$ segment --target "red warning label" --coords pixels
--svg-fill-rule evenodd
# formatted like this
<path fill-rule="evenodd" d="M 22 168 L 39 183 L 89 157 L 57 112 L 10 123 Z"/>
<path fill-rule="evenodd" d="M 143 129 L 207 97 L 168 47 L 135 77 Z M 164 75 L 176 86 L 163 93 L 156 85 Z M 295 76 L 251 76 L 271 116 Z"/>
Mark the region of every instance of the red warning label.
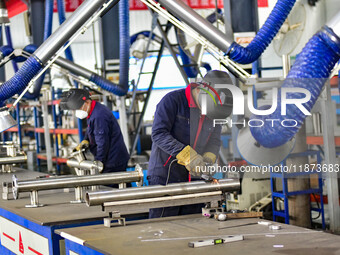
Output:
<path fill-rule="evenodd" d="M 258 7 L 268 7 L 269 6 L 268 1 L 269 0 L 258 0 Z"/>

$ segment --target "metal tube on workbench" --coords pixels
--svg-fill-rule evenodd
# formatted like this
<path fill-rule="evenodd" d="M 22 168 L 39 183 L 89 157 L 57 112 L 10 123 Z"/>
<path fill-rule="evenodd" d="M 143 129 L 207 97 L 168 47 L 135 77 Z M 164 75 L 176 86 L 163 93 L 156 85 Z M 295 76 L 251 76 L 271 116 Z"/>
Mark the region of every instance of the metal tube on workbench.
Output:
<path fill-rule="evenodd" d="M 92 161 L 84 160 L 80 162 L 77 162 L 79 161 L 73 159 L 69 159 L 68 161 L 67 159 L 67 165 L 70 167 L 72 167 L 87 170 L 98 170 L 98 172 L 101 172 L 103 170 L 103 166 L 102 162 L 98 161 Z"/>
<path fill-rule="evenodd" d="M 178 195 L 193 194 L 197 193 L 219 191 L 230 192 L 239 190 L 240 186 L 239 180 L 229 179 L 223 179 L 215 183 L 202 181 L 183 183 L 170 184 L 166 186 L 157 185 L 153 186 L 149 186 L 138 188 L 130 188 L 118 190 L 110 191 L 106 191 L 90 192 L 86 194 L 85 200 L 87 205 L 90 206 L 100 205 L 104 203 L 109 202 L 128 200 L 142 199 Z"/>
<path fill-rule="evenodd" d="M 137 168 L 136 167 L 136 171 L 126 172 L 120 172 L 104 174 L 97 175 L 77 176 L 57 178 L 50 178 L 46 179 L 34 180 L 18 181 L 16 176 L 13 174 L 13 194 L 16 199 L 18 198 L 18 194 L 22 192 L 27 192 L 43 190 L 59 189 L 89 186 L 100 185 L 107 185 L 125 183 L 136 182 L 140 182 L 143 178 L 143 173 L 141 169 Z"/>
<path fill-rule="evenodd" d="M 23 156 L 7 157 L 0 158 L 0 165 L 14 164 L 19 163 L 23 163 L 27 161 L 27 156 L 25 155 L 21 155 Z"/>

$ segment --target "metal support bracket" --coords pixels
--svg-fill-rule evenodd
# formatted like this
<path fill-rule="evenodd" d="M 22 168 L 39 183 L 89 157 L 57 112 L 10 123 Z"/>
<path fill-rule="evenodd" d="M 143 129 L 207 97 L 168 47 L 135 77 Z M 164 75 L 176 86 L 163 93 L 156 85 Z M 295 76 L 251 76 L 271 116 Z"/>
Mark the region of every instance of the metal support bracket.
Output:
<path fill-rule="evenodd" d="M 126 188 L 126 183 L 120 183 L 119 185 L 119 189 L 123 189 Z"/>
<path fill-rule="evenodd" d="M 104 226 L 110 228 L 114 226 L 124 226 L 126 225 L 126 221 L 125 218 L 121 217 L 121 214 L 118 212 L 112 212 L 111 214 L 110 212 L 110 217 L 106 218 L 104 218 Z"/>
<path fill-rule="evenodd" d="M 5 200 L 9 200 L 14 199 L 12 189 L 12 183 L 10 182 L 3 182 L 2 185 L 2 199 Z"/>
<path fill-rule="evenodd" d="M 45 204 L 40 204 L 39 202 L 38 191 L 34 190 L 35 191 L 31 191 L 30 194 L 31 204 L 27 205 L 24 206 L 27 208 L 32 208 L 43 207 L 44 205 Z"/>
<path fill-rule="evenodd" d="M 224 196 L 222 191 L 216 191 L 214 192 L 210 192 L 191 194 L 162 197 L 141 199 L 130 200 L 113 202 L 104 203 L 102 206 L 102 210 L 110 214 L 109 218 L 104 219 L 104 226 L 109 227 L 113 226 L 112 222 L 117 220 L 119 225 L 125 225 L 125 219 L 121 217 L 121 214 L 126 215 L 133 215 L 148 212 L 150 208 L 159 208 L 164 207 L 185 205 L 203 203 L 209 203 L 214 204 L 215 201 L 222 201 Z"/>
<path fill-rule="evenodd" d="M 78 203 L 82 203 L 84 202 L 83 195 L 83 187 L 75 187 L 75 200 L 70 202 L 70 203 L 74 204 Z"/>

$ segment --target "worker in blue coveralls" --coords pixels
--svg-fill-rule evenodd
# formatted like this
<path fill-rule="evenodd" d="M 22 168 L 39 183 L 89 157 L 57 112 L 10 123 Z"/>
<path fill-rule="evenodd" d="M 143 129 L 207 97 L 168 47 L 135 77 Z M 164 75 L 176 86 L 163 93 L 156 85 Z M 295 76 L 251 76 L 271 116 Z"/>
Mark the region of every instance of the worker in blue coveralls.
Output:
<path fill-rule="evenodd" d="M 85 147 L 89 147 L 96 160 L 102 162 L 104 167 L 102 173 L 126 171 L 127 165 L 129 158 L 129 154 L 125 145 L 119 125 L 111 110 L 110 110 L 105 106 L 95 101 L 90 99 L 90 95 L 88 91 L 84 89 L 71 89 L 63 93 L 61 97 L 60 107 L 64 110 L 75 110 L 75 116 L 80 119 L 84 119 L 87 118 L 87 127 L 84 139 L 74 150 L 80 150 Z"/>
<path fill-rule="evenodd" d="M 191 83 L 185 89 L 181 89 L 171 92 L 164 96 L 158 105 L 155 113 L 152 131 L 152 150 L 149 162 L 148 179 L 150 185 L 166 185 L 172 183 L 186 182 L 200 179 L 201 174 L 200 169 L 206 165 L 215 163 L 221 144 L 221 126 L 214 127 L 213 120 L 206 115 L 202 115 L 199 97 L 201 84 L 196 83 Z M 149 214 L 149 218 L 154 218 L 199 213 L 201 212 L 202 204 L 190 205 L 162 208 L 150 209 Z M 220 71 L 212 71 L 204 77 L 203 82 L 212 83 L 222 83 L 231 78 L 227 73 Z M 231 111 L 229 106 L 228 111 L 229 116 Z M 226 98 L 231 98 L 229 94 Z"/>

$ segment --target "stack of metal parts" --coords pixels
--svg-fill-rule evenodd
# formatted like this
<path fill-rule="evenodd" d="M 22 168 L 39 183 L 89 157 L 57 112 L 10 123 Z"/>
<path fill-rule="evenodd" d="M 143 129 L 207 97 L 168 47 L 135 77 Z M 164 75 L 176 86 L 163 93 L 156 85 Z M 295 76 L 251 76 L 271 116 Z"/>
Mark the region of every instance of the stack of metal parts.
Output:
<path fill-rule="evenodd" d="M 85 154 L 85 149 L 81 149 L 83 150 L 76 151 L 71 154 L 71 158 L 67 160 L 67 166 L 75 168 L 76 173 L 78 176 L 91 175 L 99 174 L 103 169 L 103 165 L 101 161 L 96 161 L 88 160 Z"/>
<path fill-rule="evenodd" d="M 27 157 L 24 153 L 24 152 L 18 150 L 17 146 L 12 142 L 4 142 L 0 144 L 0 161 L 1 169 L 0 171 L 4 173 L 8 173 L 13 172 L 13 167 L 15 164 L 26 163 L 27 161 Z"/>

